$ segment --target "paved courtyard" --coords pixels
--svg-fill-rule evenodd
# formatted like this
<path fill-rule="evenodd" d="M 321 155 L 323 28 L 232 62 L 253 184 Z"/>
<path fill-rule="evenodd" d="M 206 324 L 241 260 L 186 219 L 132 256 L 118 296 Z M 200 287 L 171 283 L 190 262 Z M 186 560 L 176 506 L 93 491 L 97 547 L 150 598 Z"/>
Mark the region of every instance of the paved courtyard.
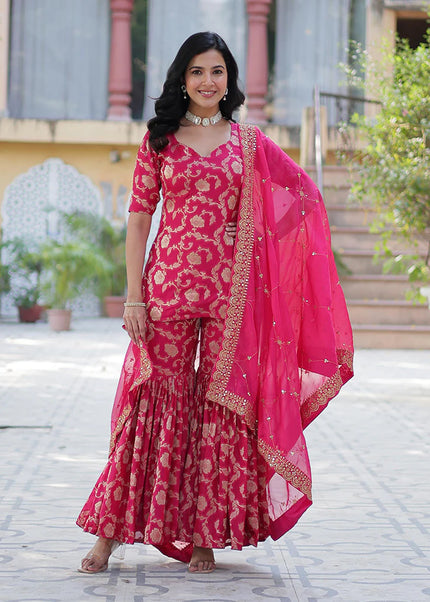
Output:
<path fill-rule="evenodd" d="M 314 503 L 295 528 L 279 541 L 238 552 L 224 551 L 217 552 L 218 569 L 211 575 L 190 575 L 181 563 L 170 560 L 148 546 L 127 546 L 125 560 L 113 559 L 106 573 L 86 576 L 75 571 L 81 558 L 92 544 L 92 538 L 73 523 L 106 459 L 111 406 L 127 340 L 118 320 L 100 319 L 78 319 L 69 333 L 52 333 L 46 324 L 25 325 L 4 321 L 0 323 L 0 446 L 1 461 L 0 550 L 0 601 L 82 602 L 210 601 L 353 602 L 430 602 L 430 351 L 358 350 L 355 364 L 356 376 L 307 431 L 314 481 Z"/>

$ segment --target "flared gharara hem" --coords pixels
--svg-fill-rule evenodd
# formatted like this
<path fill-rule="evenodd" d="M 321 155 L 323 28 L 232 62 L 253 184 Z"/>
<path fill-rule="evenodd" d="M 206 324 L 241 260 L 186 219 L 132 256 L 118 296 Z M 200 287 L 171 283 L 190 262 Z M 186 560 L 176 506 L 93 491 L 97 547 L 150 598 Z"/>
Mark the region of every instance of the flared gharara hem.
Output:
<path fill-rule="evenodd" d="M 189 543 L 179 542 L 173 542 L 162 545 L 155 546 L 162 554 L 168 557 L 188 564 L 191 560 L 192 555 L 193 551 L 193 544 Z"/>
<path fill-rule="evenodd" d="M 312 501 L 304 496 L 287 511 L 276 520 L 270 522 L 270 537 L 275 541 L 279 539 L 294 527 L 306 510 L 312 505 Z M 186 563 L 190 562 L 193 550 L 193 544 L 186 542 L 170 542 L 163 545 L 154 546 L 164 555 Z M 230 546 L 214 546 L 214 549 L 224 549 Z M 258 543 L 264 542 L 269 537 L 265 537 L 260 539 Z M 230 549 L 242 550 L 246 545 L 235 548 Z M 257 543 L 249 544 L 257 548 Z"/>
<path fill-rule="evenodd" d="M 266 464 L 258 452 L 256 437 L 247 427 L 243 418 L 227 408 L 206 399 L 207 379 L 187 379 L 153 377 L 139 389 L 139 402 L 125 423 L 107 463 L 77 521 L 78 525 L 88 532 L 125 543 L 146 543 L 168 551 L 175 542 L 211 548 L 229 547 L 237 549 L 263 541 L 269 535 L 269 521 L 265 488 L 266 482 Z"/>
<path fill-rule="evenodd" d="M 107 533 L 99 529 L 94 529 L 84 524 L 78 519 L 75 523 L 86 532 L 98 537 L 113 539 L 121 544 L 134 545 L 134 544 L 151 545 L 160 551 L 164 555 L 186 562 L 183 558 L 191 557 L 192 551 L 195 543 L 190 541 L 167 541 L 164 543 L 154 543 L 150 537 L 145 539 L 131 539 L 122 541 L 114 537 L 107 536 Z M 231 545 L 231 542 L 220 542 L 210 546 L 201 546 L 204 547 L 211 547 L 211 549 L 218 550 L 229 548 L 236 551 L 239 551 L 246 547 L 258 547 L 258 543 L 263 543 L 269 536 L 262 536 L 255 542 L 244 541 L 241 545 L 235 544 Z M 276 537 L 272 537 L 272 539 L 278 539 L 283 533 Z"/>
<path fill-rule="evenodd" d="M 163 555 L 188 564 L 190 561 L 192 556 L 194 545 L 193 543 L 175 541 L 153 546 L 160 551 Z M 250 546 L 257 547 L 257 543 L 249 544 L 251 543 L 235 548 L 228 545 L 213 546 L 212 549 L 217 550 L 224 549 L 228 547 L 239 551 L 246 547 Z M 267 538 L 262 538 L 258 543 L 264 542 Z"/>

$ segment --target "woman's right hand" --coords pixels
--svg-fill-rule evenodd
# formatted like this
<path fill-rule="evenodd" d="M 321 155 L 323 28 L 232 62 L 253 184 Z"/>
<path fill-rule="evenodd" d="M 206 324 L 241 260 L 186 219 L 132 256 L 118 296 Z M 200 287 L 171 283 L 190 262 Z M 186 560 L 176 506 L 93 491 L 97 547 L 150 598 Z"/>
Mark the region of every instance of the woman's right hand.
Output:
<path fill-rule="evenodd" d="M 138 345 L 140 340 L 145 341 L 145 327 L 147 315 L 147 311 L 145 306 L 135 306 L 127 307 L 124 308 L 123 320 L 125 329 L 134 343 Z"/>
<path fill-rule="evenodd" d="M 145 341 L 145 324 L 147 316 L 146 308 L 142 303 L 143 299 L 142 282 L 142 276 L 146 245 L 151 223 L 151 216 L 147 214 L 131 212 L 128 219 L 127 229 L 126 246 L 127 288 L 127 301 L 130 305 L 125 307 L 123 316 L 125 328 L 133 342 L 138 345 L 141 340 Z"/>

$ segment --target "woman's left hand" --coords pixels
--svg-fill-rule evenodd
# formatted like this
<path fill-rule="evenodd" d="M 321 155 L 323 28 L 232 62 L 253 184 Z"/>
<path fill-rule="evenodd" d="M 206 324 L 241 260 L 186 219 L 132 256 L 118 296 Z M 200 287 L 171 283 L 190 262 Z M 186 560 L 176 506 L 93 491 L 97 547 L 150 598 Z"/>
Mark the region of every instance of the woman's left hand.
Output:
<path fill-rule="evenodd" d="M 234 238 L 236 237 L 237 227 L 237 223 L 235 222 L 228 222 L 226 226 L 226 233 L 229 237 Z"/>

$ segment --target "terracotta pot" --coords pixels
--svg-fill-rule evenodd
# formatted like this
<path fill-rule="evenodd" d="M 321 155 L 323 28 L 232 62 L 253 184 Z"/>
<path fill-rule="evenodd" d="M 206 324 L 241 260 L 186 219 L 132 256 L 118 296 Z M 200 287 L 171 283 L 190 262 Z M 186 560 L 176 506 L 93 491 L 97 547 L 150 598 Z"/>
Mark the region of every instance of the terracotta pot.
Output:
<path fill-rule="evenodd" d="M 120 318 L 123 316 L 124 308 L 123 304 L 126 300 L 126 296 L 107 296 L 104 298 L 104 302 L 105 316 L 113 318 Z"/>
<path fill-rule="evenodd" d="M 52 330 L 57 331 L 65 331 L 70 330 L 71 314 L 71 310 L 59 309 L 51 309 L 47 310 L 48 320 L 49 325 Z"/>
<path fill-rule="evenodd" d="M 40 319 L 45 308 L 42 306 L 37 304 L 31 307 L 26 307 L 18 306 L 18 310 L 19 318 L 20 322 L 33 323 Z"/>

